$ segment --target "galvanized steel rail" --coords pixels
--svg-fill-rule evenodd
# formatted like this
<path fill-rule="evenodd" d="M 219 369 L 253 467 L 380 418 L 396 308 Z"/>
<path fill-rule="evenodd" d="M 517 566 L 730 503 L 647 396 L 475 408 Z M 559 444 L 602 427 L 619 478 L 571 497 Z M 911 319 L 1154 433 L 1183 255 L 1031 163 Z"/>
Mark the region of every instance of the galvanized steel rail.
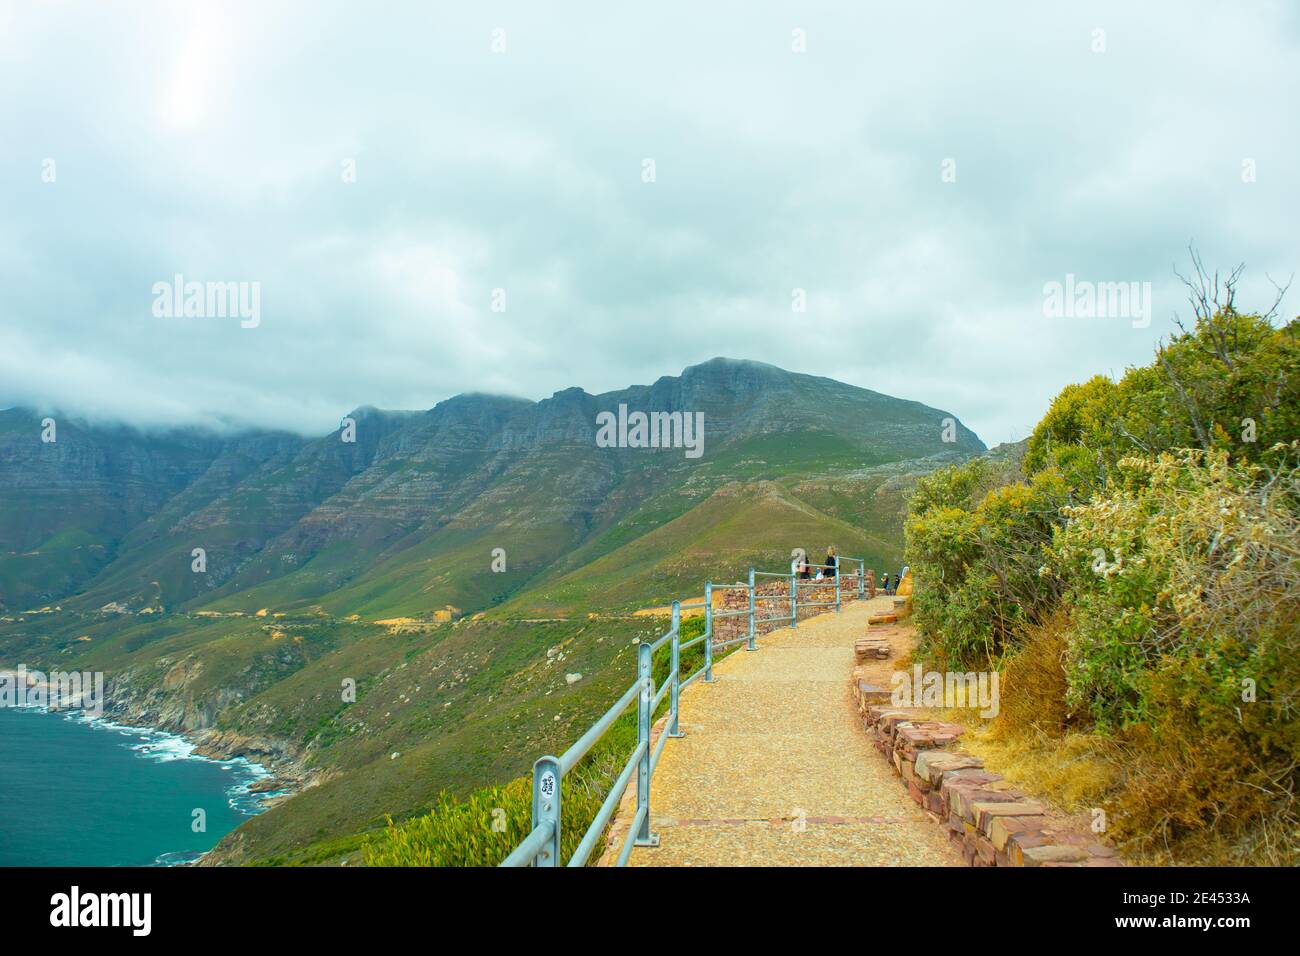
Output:
<path fill-rule="evenodd" d="M 638 741 L 566 866 L 585 866 L 600 839 L 632 777 L 636 774 L 636 812 L 617 858 L 617 866 L 626 866 L 633 847 L 657 847 L 660 838 L 650 831 L 650 798 L 653 773 L 669 739 L 685 736 L 679 729 L 679 703 L 681 690 L 699 678 L 713 683 L 713 651 L 745 641 L 749 651 L 757 650 L 755 624 L 787 620 L 787 616 L 756 617 L 758 602 L 769 600 L 790 601 L 789 626 L 796 627 L 798 606 L 840 608 L 841 589 L 840 566 L 846 561 L 858 563 L 857 597 L 865 596 L 865 560 L 841 557 L 834 567 L 835 602 L 798 601 L 799 586 L 829 586 L 830 580 L 799 581 L 795 574 L 749 570 L 748 584 L 706 584 L 703 602 L 672 602 L 670 630 L 653 642 L 643 642 L 638 645 L 637 677 L 619 699 L 560 757 L 542 756 L 533 765 L 532 830 L 500 865 L 511 867 L 555 867 L 560 865 L 564 779 L 635 700 L 638 714 Z M 713 611 L 713 589 L 745 588 L 748 594 L 748 610 Z M 746 634 L 715 645 L 712 639 L 714 618 L 747 616 Z M 681 611 L 702 608 L 705 616 L 704 634 L 682 644 L 680 637 Z M 656 689 L 653 676 L 653 654 L 667 643 L 671 649 L 670 671 L 662 686 Z M 704 642 L 704 663 L 683 681 L 680 671 L 682 651 Z M 755 576 L 790 580 L 788 595 L 756 595 Z M 669 701 L 668 722 L 652 751 L 650 740 L 653 716 L 666 695 Z"/>

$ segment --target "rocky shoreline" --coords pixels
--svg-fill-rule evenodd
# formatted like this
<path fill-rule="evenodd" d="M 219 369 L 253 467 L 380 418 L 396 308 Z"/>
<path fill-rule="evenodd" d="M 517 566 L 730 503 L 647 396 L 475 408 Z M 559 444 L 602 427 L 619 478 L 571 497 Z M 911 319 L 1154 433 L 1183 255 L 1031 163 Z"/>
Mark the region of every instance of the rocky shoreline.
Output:
<path fill-rule="evenodd" d="M 196 756 L 218 761 L 243 759 L 268 775 L 251 783 L 247 792 L 259 796 L 262 812 L 281 805 L 300 792 L 321 783 L 321 771 L 308 767 L 308 752 L 301 744 L 285 738 L 218 728 L 220 717 L 257 693 L 256 681 L 249 680 L 246 686 L 206 686 L 203 663 L 189 656 L 178 660 L 162 658 L 158 662 L 164 669 L 130 669 L 106 677 L 97 700 L 101 706 L 93 716 L 115 724 L 176 735 L 191 745 Z M 216 846 L 190 865 L 220 865 L 239 862 L 238 844 L 240 839 L 237 829 L 226 835 Z M 22 673 L 24 686 L 49 685 L 38 671 Z M 11 682 L 20 675 L 17 669 L 5 665 L 0 670 Z"/>
<path fill-rule="evenodd" d="M 272 809 L 319 782 L 319 773 L 308 767 L 306 750 L 292 741 L 271 736 L 219 729 L 216 724 L 221 713 L 245 699 L 247 692 L 236 689 L 221 688 L 213 695 L 195 695 L 190 686 L 198 675 L 198 667 L 182 661 L 169 669 L 161 681 L 136 683 L 138 676 L 130 671 L 110 679 L 103 717 L 115 723 L 175 734 L 192 744 L 196 755 L 218 761 L 245 759 L 270 775 L 249 785 L 250 794 L 274 794 L 261 799 L 263 810 Z M 208 866 L 231 862 L 230 844 L 238 842 L 237 829 L 191 865 Z"/>

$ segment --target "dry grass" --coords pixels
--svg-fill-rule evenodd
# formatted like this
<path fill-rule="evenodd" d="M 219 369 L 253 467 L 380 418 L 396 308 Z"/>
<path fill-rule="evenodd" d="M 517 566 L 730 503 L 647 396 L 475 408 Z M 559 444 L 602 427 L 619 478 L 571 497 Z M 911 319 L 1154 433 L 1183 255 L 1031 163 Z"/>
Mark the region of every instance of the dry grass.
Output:
<path fill-rule="evenodd" d="M 1243 740 L 1227 731 L 1210 740 L 1195 720 L 1164 721 L 1158 734 L 1142 724 L 1111 736 L 1093 733 L 1071 715 L 1064 702 L 1066 685 L 1063 665 L 1069 620 L 1059 615 L 1027 631 L 1021 650 L 1003 662 L 1000 713 L 988 721 L 973 710 L 946 710 L 935 715 L 969 728 L 960 745 L 1016 787 L 1046 800 L 1067 813 L 1090 815 L 1098 807 L 1106 812 L 1107 830 L 1102 838 L 1119 848 L 1131 862 L 1141 865 L 1296 865 L 1300 862 L 1300 830 L 1293 815 L 1294 800 L 1280 799 L 1275 789 L 1250 782 L 1260 769 L 1242 766 Z"/>
<path fill-rule="evenodd" d="M 1022 649 L 1004 660 L 1001 670 L 1000 707 L 997 717 L 986 721 L 975 711 L 952 711 L 950 718 L 970 729 L 963 739 L 964 747 L 984 759 L 987 767 L 1020 788 L 1044 797 L 1068 813 L 1079 812 L 1102 806 L 1120 790 L 1124 776 L 1115 744 L 1107 738 L 1072 727 L 1073 722 L 1065 704 L 1066 678 L 1063 664 L 1067 618 L 1057 613 L 1042 624 L 1025 629 Z"/>
<path fill-rule="evenodd" d="M 1125 776 L 1114 742 L 1092 734 L 1071 732 L 1061 737 L 1051 737 L 1039 732 L 1011 733 L 984 726 L 963 738 L 964 748 L 983 758 L 988 769 L 1001 774 L 1016 787 L 1044 797 L 1066 812 L 1074 813 L 1106 806 L 1122 788 Z"/>
<path fill-rule="evenodd" d="M 949 710 L 939 715 L 968 727 L 960 748 L 982 758 L 988 770 L 1001 774 L 1009 783 L 1071 814 L 1091 815 L 1093 809 L 1104 809 L 1108 828 L 1102 838 L 1122 851 L 1132 864 L 1152 866 L 1187 865 L 1216 866 L 1300 866 L 1300 833 L 1288 802 L 1276 800 L 1240 779 L 1243 771 L 1231 740 L 1218 747 L 1203 739 L 1185 741 L 1181 747 L 1158 743 L 1142 731 L 1111 737 L 1071 729 L 1054 736 L 1038 728 L 1020 729 L 1008 723 L 1005 712 L 995 721 L 983 721 L 976 712 Z M 1243 806 L 1242 795 L 1258 795 L 1257 805 Z M 1212 826 L 1203 823 L 1207 813 L 1219 815 Z"/>

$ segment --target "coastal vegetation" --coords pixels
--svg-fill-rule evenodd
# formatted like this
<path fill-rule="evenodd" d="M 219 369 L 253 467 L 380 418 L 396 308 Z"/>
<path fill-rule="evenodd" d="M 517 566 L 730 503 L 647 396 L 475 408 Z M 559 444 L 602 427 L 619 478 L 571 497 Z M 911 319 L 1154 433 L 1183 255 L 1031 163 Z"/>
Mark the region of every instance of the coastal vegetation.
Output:
<path fill-rule="evenodd" d="M 1148 862 L 1296 865 L 1300 852 L 1300 504 L 1300 323 L 1237 310 L 1234 275 L 1223 285 L 1199 271 L 1191 289 L 1196 323 L 1160 346 L 1153 362 L 1113 380 L 1100 376 L 1062 390 L 1025 444 L 1019 461 L 972 460 L 923 477 L 910 500 L 906 528 L 907 555 L 918 582 L 915 603 L 919 658 L 938 668 L 1001 670 L 1002 711 L 973 738 L 993 768 L 1075 810 L 1090 810 L 1116 844 Z"/>
<path fill-rule="evenodd" d="M 389 819 L 385 830 L 368 838 L 362 853 L 368 866 L 497 866 L 531 831 L 531 777 L 521 776 L 504 785 L 480 788 L 461 798 L 442 792 L 431 811 L 400 824 Z M 637 743 L 637 709 L 632 704 L 563 781 L 563 831 L 561 839 L 561 865 L 570 860 Z M 705 662 L 702 644 L 680 652 L 681 677 L 688 678 Z M 670 660 L 665 647 L 655 657 L 652 670 L 657 689 L 670 676 Z M 684 618 L 680 626 L 680 640 L 685 643 L 704 633 L 703 617 Z M 594 865 L 599 861 L 604 843 L 599 842 L 585 864 Z M 666 698 L 656 711 L 655 718 L 662 716 L 670 704 Z M 671 621 L 658 619 L 666 627 Z"/>

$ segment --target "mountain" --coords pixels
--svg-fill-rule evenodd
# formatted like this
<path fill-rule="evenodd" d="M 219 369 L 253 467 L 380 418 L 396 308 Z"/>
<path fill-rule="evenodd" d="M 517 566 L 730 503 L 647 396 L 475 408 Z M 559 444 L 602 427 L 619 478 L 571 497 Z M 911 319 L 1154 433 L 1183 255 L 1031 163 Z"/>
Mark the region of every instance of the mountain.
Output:
<path fill-rule="evenodd" d="M 515 776 L 544 747 L 581 728 L 622 681 L 630 640 L 661 625 L 634 612 L 698 590 L 705 579 L 737 580 L 749 566 L 780 567 L 796 544 L 815 556 L 829 544 L 877 569 L 898 568 L 905 492 L 916 475 L 984 452 L 984 444 L 949 413 L 846 384 L 754 362 L 717 358 L 651 384 L 597 395 L 572 387 L 539 402 L 477 394 L 455 396 L 422 413 L 357 409 L 331 434 L 311 439 L 274 431 L 219 435 L 189 429 L 152 433 L 57 418 L 57 441 L 42 442 L 42 412 L 18 408 L 0 416 L 0 664 L 59 662 L 107 672 L 114 713 L 127 719 L 205 735 L 206 747 L 281 761 L 312 786 L 239 830 L 229 859 L 293 857 L 326 837 L 357 834 L 384 817 L 419 810 L 443 787 L 456 789 Z M 667 433 L 677 447 L 637 447 L 636 412 L 704 422 L 700 434 Z M 561 645 L 584 680 L 567 686 L 544 654 Z M 624 447 L 608 447 L 608 420 L 631 424 Z M 348 677 L 358 684 L 357 702 L 344 705 L 337 690 Z"/>
<path fill-rule="evenodd" d="M 354 411 L 355 441 L 345 442 L 342 429 L 313 441 L 271 432 L 220 438 L 190 431 L 146 435 L 123 428 L 95 429 L 61 421 L 56 442 L 41 442 L 40 414 L 15 408 L 0 415 L 0 473 L 11 492 L 0 506 L 0 605 L 10 611 L 62 601 L 72 609 L 91 610 L 113 602 L 132 608 L 246 607 L 250 602 L 299 607 L 319 601 L 329 611 L 416 613 L 429 610 L 430 581 L 452 606 L 479 608 L 495 603 L 581 546 L 589 561 L 620 520 L 655 503 L 662 512 L 648 521 L 674 516 L 727 481 L 815 472 L 836 464 L 875 465 L 942 454 L 982 452 L 978 438 L 959 425 L 955 444 L 942 443 L 939 423 L 946 413 L 850 386 L 751 362 L 717 359 L 654 383 L 596 396 L 571 388 L 540 402 L 476 395 L 457 396 L 424 413 Z M 704 455 L 694 461 L 675 449 L 597 448 L 597 415 L 624 405 L 635 411 L 703 413 Z M 504 547 L 511 573 L 502 579 L 483 579 L 489 551 Z M 193 548 L 206 551 L 206 573 L 191 572 Z"/>

